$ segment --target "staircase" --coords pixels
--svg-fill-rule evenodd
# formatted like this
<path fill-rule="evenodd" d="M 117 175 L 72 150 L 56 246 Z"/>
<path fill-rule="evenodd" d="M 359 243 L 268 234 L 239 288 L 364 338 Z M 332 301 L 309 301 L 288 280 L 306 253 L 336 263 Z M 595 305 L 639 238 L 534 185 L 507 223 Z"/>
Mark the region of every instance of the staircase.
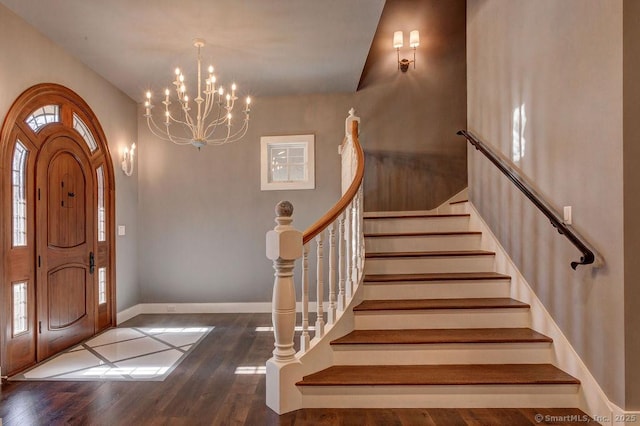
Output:
<path fill-rule="evenodd" d="M 580 381 L 553 365 L 552 339 L 531 329 L 529 305 L 510 298 L 510 277 L 495 272 L 495 253 L 480 250 L 482 234 L 469 228 L 470 217 L 459 203 L 451 205 L 450 212 L 443 214 L 365 214 L 364 225 L 366 252 L 363 301 L 353 308 L 354 330 L 331 342 L 333 366 L 305 376 L 297 383 L 305 407 L 381 408 L 386 407 L 578 407 Z"/>

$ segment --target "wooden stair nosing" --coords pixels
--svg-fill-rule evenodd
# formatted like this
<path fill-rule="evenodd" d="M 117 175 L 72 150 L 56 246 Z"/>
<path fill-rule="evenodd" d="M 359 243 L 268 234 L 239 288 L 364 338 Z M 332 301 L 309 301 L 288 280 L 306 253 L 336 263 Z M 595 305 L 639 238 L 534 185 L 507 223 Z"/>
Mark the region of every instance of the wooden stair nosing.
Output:
<path fill-rule="evenodd" d="M 413 282 L 442 281 L 475 281 L 498 280 L 511 280 L 511 276 L 494 272 L 475 272 L 457 273 L 430 273 L 408 274 L 369 274 L 364 276 L 364 284 L 397 282 Z"/>
<path fill-rule="evenodd" d="M 443 232 L 408 232 L 386 233 L 364 233 L 364 238 L 374 238 L 407 237 L 429 237 L 452 236 L 475 236 L 483 234 L 481 231 L 445 231 Z"/>
<path fill-rule="evenodd" d="M 331 345 L 367 345 L 420 344 L 446 344 L 467 343 L 471 344 L 488 343 L 502 344 L 507 343 L 552 343 L 552 339 L 529 328 L 479 328 L 477 329 L 418 329 L 396 330 L 355 330 L 331 342 Z"/>
<path fill-rule="evenodd" d="M 404 214 L 400 214 L 385 216 L 365 216 L 363 220 L 370 220 L 393 219 L 403 219 L 422 218 L 420 219 L 429 218 L 439 218 L 462 217 L 470 217 L 470 214 L 466 213 L 458 214 L 449 213 L 451 214 L 422 214 L 416 215 Z"/>
<path fill-rule="evenodd" d="M 480 250 L 459 250 L 455 251 L 431 251 L 409 252 L 365 252 L 365 258 L 373 259 L 388 258 L 417 258 L 424 257 L 428 258 L 437 257 L 462 257 L 495 256 L 495 252 Z"/>
<path fill-rule="evenodd" d="M 412 386 L 491 385 L 580 385 L 579 380 L 554 366 L 550 364 L 455 364 L 451 365 L 393 365 L 333 366 L 305 377 L 295 385 L 302 386 Z"/>
<path fill-rule="evenodd" d="M 389 300 L 365 300 L 353 308 L 354 313 L 362 312 L 381 311 L 401 311 L 424 310 L 461 310 L 484 309 L 516 309 L 529 308 L 531 305 L 509 298 L 456 298 L 452 299 L 411 299 Z"/>

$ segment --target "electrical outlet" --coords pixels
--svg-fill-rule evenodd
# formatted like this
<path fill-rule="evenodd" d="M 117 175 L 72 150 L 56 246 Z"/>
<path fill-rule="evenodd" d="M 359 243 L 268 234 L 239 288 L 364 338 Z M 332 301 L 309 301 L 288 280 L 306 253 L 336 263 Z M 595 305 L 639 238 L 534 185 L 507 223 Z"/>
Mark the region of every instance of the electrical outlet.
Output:
<path fill-rule="evenodd" d="M 570 206 L 564 206 L 564 221 L 563 219 L 564 224 L 569 225 L 573 224 L 572 223 L 572 207 Z"/>

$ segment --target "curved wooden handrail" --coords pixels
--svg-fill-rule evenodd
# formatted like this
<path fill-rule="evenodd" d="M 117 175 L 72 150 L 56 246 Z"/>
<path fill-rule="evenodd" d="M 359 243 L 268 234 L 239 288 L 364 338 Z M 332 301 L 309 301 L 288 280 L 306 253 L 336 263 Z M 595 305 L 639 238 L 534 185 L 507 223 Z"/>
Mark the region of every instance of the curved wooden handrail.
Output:
<path fill-rule="evenodd" d="M 356 196 L 364 175 L 364 153 L 358 138 L 358 122 L 354 120 L 352 123 L 352 138 L 357 159 L 357 166 L 355 176 L 350 186 L 337 203 L 330 209 L 318 220 L 305 230 L 303 236 L 303 244 L 307 244 L 310 241 L 337 219 L 340 214 L 342 214 L 352 200 Z"/>

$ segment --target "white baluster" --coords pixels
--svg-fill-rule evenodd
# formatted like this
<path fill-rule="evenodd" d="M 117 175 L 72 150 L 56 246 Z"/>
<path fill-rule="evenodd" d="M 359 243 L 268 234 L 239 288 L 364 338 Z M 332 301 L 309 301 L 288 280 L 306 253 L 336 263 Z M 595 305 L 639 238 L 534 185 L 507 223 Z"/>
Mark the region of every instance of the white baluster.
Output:
<path fill-rule="evenodd" d="M 358 283 L 364 272 L 364 223 L 363 219 L 364 209 L 364 205 L 362 195 L 362 186 L 361 184 L 356 195 L 358 202 L 358 263 L 358 270 L 360 271 L 360 275 L 358 278 Z"/>
<path fill-rule="evenodd" d="M 281 361 L 290 361 L 295 359 L 295 353 L 293 341 L 295 328 L 296 308 L 295 288 L 293 275 L 294 261 L 302 255 L 302 234 L 291 226 L 292 221 L 293 207 L 289 201 L 281 201 L 276 207 L 276 227 L 266 235 L 266 255 L 268 259 L 272 260 L 275 273 L 272 307 L 272 320 L 274 329 L 275 345 L 273 353 L 276 360 Z"/>
<path fill-rule="evenodd" d="M 360 203 L 359 194 L 357 191 L 354 200 L 354 212 L 355 230 L 354 243 L 356 248 L 355 251 L 355 265 L 357 272 L 355 283 L 359 284 L 361 275 L 361 266 L 362 266 L 360 262 L 361 254 L 360 233 L 361 229 L 359 213 L 360 211 Z"/>
<path fill-rule="evenodd" d="M 324 280 L 323 276 L 324 266 L 323 262 L 324 252 L 323 246 L 324 232 L 320 232 L 316 237 L 317 247 L 317 314 L 315 326 L 315 337 L 322 337 L 324 334 L 324 328 L 325 324 L 324 317 L 323 301 L 324 295 Z"/>
<path fill-rule="evenodd" d="M 363 188 L 362 183 L 359 188 L 358 196 L 359 198 L 359 227 L 359 241 L 360 249 L 359 253 L 360 255 L 359 262 L 361 273 L 364 273 L 365 248 L 364 231 L 364 209 Z"/>
<path fill-rule="evenodd" d="M 335 236 L 336 220 L 329 226 L 329 299 L 328 322 L 330 324 L 334 324 L 336 317 L 336 249 Z"/>
<path fill-rule="evenodd" d="M 310 248 L 310 244 L 308 242 L 304 247 L 303 253 L 302 272 L 302 333 L 300 339 L 300 348 L 301 352 L 305 352 L 310 347 L 309 324 L 309 282 L 308 261 L 308 257 Z"/>
<path fill-rule="evenodd" d="M 342 312 L 345 308 L 345 288 L 346 266 L 346 257 L 345 224 L 345 212 L 343 212 L 339 218 L 338 248 L 339 252 L 338 254 L 339 262 L 339 278 L 338 282 L 339 288 L 337 304 L 337 309 Z"/>
<path fill-rule="evenodd" d="M 352 248 L 350 253 L 351 257 L 351 266 L 352 270 L 351 273 L 352 289 L 352 293 L 357 288 L 359 281 L 359 273 L 358 260 L 357 247 L 359 246 L 358 241 L 357 217 L 356 212 L 356 201 L 354 198 L 354 202 L 352 202 L 350 211 L 351 217 L 351 224 L 352 228 L 350 236 L 350 244 Z"/>
<path fill-rule="evenodd" d="M 346 271 L 345 280 L 345 286 L 346 296 L 347 300 L 350 300 L 353 294 L 352 279 L 352 254 L 353 246 L 351 243 L 352 228 L 351 225 L 351 204 L 345 209 L 345 231 L 344 235 L 345 243 L 345 273 Z"/>

